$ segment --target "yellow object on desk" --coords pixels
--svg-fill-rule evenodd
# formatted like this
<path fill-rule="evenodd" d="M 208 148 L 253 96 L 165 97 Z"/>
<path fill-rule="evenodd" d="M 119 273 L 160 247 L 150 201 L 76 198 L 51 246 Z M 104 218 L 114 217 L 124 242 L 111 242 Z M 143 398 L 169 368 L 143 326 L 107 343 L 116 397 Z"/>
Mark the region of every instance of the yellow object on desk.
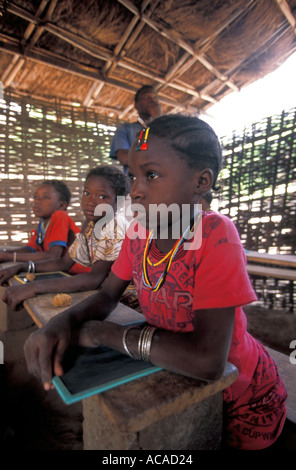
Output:
<path fill-rule="evenodd" d="M 68 294 L 58 293 L 60 294 L 56 294 L 52 301 L 52 305 L 55 307 L 63 307 L 63 308 L 68 306 L 71 304 L 71 300 L 72 300 L 71 296 Z"/>

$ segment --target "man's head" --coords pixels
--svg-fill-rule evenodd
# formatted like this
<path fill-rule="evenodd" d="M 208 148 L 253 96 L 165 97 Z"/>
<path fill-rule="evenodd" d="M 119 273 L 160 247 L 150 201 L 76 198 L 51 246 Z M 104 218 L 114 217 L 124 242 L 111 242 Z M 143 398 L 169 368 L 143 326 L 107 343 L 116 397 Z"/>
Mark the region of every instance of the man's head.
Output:
<path fill-rule="evenodd" d="M 161 116 L 161 106 L 159 102 L 158 96 L 153 86 L 145 85 L 136 92 L 135 97 L 135 107 L 140 117 L 147 123 L 156 118 Z"/>

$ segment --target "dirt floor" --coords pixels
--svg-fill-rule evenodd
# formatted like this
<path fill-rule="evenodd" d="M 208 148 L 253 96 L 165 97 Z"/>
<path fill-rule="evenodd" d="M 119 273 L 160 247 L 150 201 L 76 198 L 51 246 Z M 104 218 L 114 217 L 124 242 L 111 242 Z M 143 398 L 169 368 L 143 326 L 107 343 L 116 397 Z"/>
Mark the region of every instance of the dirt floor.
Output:
<path fill-rule="evenodd" d="M 30 325 L 25 328 L 6 332 L 0 331 L 0 339 L 4 345 L 4 365 L 0 365 L 0 449 L 11 450 L 83 450 L 82 424 L 82 403 L 66 406 L 55 391 L 45 392 L 37 381 L 28 374 L 25 363 L 23 352 L 23 345 L 26 338 L 37 327 Z M 250 306 L 245 309 L 248 320 L 248 330 L 263 343 L 286 354 L 292 353 L 289 347 L 291 341 L 296 339 L 296 315 L 282 311 L 269 311 L 259 307 Z"/>

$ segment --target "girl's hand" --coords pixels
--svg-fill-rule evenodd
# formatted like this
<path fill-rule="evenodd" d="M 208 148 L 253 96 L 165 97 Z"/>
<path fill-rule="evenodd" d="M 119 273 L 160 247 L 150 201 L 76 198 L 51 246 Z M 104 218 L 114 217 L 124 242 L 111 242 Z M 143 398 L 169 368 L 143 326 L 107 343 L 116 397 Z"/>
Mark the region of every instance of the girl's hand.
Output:
<path fill-rule="evenodd" d="M 21 264 L 17 264 L 10 267 L 0 270 L 0 285 L 1 285 L 5 284 L 8 280 L 22 270 L 23 265 Z"/>
<path fill-rule="evenodd" d="M 2 300 L 8 304 L 12 309 L 12 310 L 16 310 L 19 305 L 25 300 L 29 298 L 33 298 L 36 295 L 34 287 L 34 283 L 28 283 L 28 284 L 16 286 L 12 286 L 7 288 L 3 296 Z"/>
<path fill-rule="evenodd" d="M 53 389 L 52 378 L 55 375 L 59 376 L 63 374 L 63 370 L 62 363 L 65 352 L 69 345 L 71 340 L 71 325 L 67 315 L 60 315 L 49 321 L 46 325 L 29 336 L 25 343 L 24 348 L 25 355 L 28 371 L 42 382 L 45 390 Z"/>

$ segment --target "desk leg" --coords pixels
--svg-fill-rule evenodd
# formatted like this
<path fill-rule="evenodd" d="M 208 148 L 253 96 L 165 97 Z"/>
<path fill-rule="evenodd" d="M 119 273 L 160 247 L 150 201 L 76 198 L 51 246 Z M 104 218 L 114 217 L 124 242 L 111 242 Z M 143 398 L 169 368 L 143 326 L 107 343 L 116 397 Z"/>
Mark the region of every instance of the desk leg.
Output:
<path fill-rule="evenodd" d="M 117 428 L 115 423 L 111 422 L 107 415 L 99 404 L 96 396 L 83 400 L 83 414 L 84 418 L 83 429 L 84 450 L 219 450 L 221 445 L 222 429 L 222 419 L 223 397 L 222 392 L 207 398 L 201 402 L 190 406 L 185 410 L 165 418 L 137 432 L 125 432 Z"/>

